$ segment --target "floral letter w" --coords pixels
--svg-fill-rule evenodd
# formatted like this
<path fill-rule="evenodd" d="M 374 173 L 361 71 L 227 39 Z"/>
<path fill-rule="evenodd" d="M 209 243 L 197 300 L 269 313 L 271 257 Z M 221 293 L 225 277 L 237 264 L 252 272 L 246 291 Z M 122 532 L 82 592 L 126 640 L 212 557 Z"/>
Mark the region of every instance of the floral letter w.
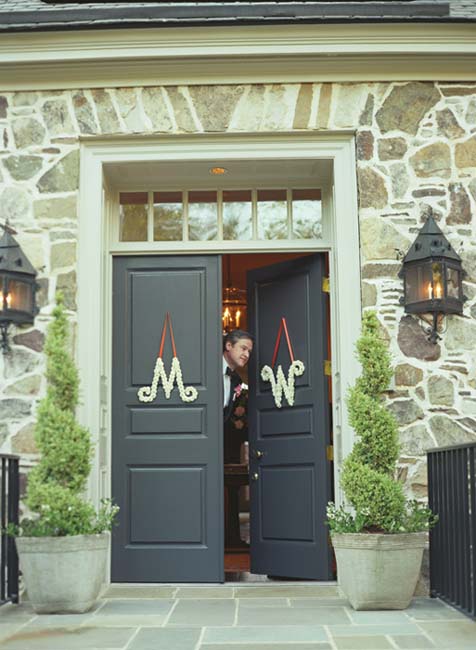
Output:
<path fill-rule="evenodd" d="M 294 402 L 295 387 L 294 382 L 294 377 L 302 375 L 305 369 L 303 362 L 299 360 L 295 360 L 291 364 L 288 371 L 288 378 L 286 379 L 281 365 L 279 365 L 275 376 L 272 368 L 267 365 L 263 366 L 261 373 L 261 378 L 265 381 L 270 381 L 275 403 L 279 409 L 282 405 L 282 396 L 283 392 L 290 406 L 293 406 Z"/>

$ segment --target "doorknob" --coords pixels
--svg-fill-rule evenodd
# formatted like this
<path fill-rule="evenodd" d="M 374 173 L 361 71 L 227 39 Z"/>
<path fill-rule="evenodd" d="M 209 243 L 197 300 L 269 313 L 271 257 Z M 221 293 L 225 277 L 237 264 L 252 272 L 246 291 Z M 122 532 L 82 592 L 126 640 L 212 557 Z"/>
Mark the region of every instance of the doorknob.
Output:
<path fill-rule="evenodd" d="M 257 459 L 261 458 L 266 454 L 263 451 L 259 450 L 254 450 L 254 454 Z"/>
<path fill-rule="evenodd" d="M 258 473 L 254 472 L 256 473 L 253 473 L 251 477 L 253 481 L 257 481 L 259 477 Z"/>

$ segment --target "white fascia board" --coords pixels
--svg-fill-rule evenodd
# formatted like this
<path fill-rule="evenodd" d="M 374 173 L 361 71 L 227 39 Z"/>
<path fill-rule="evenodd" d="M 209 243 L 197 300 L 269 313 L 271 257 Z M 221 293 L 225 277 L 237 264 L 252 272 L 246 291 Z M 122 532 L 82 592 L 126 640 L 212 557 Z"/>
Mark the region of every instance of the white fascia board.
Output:
<path fill-rule="evenodd" d="M 190 28 L 101 30 L 15 33 L 0 35 L 0 55 L 3 62 L 24 62 L 81 60 L 141 59 L 150 57 L 171 58 L 178 57 L 307 54 L 418 53 L 431 53 L 442 47 L 446 53 L 461 53 L 476 52 L 476 25 L 471 23 L 440 25 L 442 24 L 416 24 L 318 25 L 261 26 L 249 27 L 198 27 Z"/>
<path fill-rule="evenodd" d="M 30 88 L 72 88 L 84 83 L 93 88 L 111 84 L 144 85 L 167 83 L 241 83 L 261 81 L 317 81 L 426 79 L 431 80 L 474 80 L 476 76 L 476 27 L 473 23 L 451 24 L 423 24 L 311 25 L 210 27 L 16 33 L 0 34 L 0 86 L 2 90 Z"/>

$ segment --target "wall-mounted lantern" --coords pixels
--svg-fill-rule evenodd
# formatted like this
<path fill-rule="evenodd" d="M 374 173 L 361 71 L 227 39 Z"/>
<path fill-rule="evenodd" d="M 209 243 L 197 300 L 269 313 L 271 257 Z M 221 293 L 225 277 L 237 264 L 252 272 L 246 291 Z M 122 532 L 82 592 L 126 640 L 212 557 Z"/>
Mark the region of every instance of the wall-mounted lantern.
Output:
<path fill-rule="evenodd" d="M 13 236 L 16 232 L 7 224 L 1 226 L 4 231 L 0 241 L 0 346 L 4 353 L 9 352 L 8 335 L 8 329 L 10 325 L 32 324 L 37 311 L 35 295 L 37 287 L 36 280 L 36 271 Z"/>
<path fill-rule="evenodd" d="M 401 301 L 405 308 L 405 312 L 411 314 L 417 314 L 426 321 L 430 318 L 431 327 L 428 338 L 431 342 L 436 343 L 439 338 L 438 330 L 445 314 L 461 314 L 463 310 L 464 297 L 462 287 L 463 270 L 460 256 L 456 253 L 431 215 L 424 225 L 404 258 L 399 275 L 404 280 L 404 295 Z"/>

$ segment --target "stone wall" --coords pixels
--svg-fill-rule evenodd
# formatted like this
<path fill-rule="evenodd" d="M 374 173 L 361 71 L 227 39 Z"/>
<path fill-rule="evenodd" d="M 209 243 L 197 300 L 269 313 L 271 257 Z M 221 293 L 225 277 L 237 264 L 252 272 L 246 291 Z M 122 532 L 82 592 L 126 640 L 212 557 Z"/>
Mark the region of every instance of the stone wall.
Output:
<path fill-rule="evenodd" d="M 149 133 L 324 131 L 355 130 L 362 260 L 362 298 L 364 307 L 376 308 L 396 364 L 395 384 L 388 400 L 401 425 L 402 451 L 400 471 L 409 493 L 422 498 L 426 493 L 425 448 L 476 439 L 476 216 L 476 85 L 405 83 L 163 87 L 8 93 L 0 95 L 0 219 L 8 218 L 19 233 L 17 238 L 39 273 L 41 310 L 34 327 L 16 331 L 11 355 L 0 358 L 0 440 L 3 450 L 22 454 L 24 470 L 36 459 L 32 432 L 36 400 L 44 393 L 43 338 L 56 288 L 62 288 L 74 321 L 76 286 L 77 191 L 79 176 L 78 135 Z M 434 215 L 456 250 L 462 254 L 467 275 L 464 292 L 468 297 L 463 317 L 447 318 L 444 339 L 437 345 L 428 343 L 419 323 L 404 314 L 399 302 L 402 286 L 397 274 L 399 268 L 398 251 L 405 252 L 428 214 Z"/>

